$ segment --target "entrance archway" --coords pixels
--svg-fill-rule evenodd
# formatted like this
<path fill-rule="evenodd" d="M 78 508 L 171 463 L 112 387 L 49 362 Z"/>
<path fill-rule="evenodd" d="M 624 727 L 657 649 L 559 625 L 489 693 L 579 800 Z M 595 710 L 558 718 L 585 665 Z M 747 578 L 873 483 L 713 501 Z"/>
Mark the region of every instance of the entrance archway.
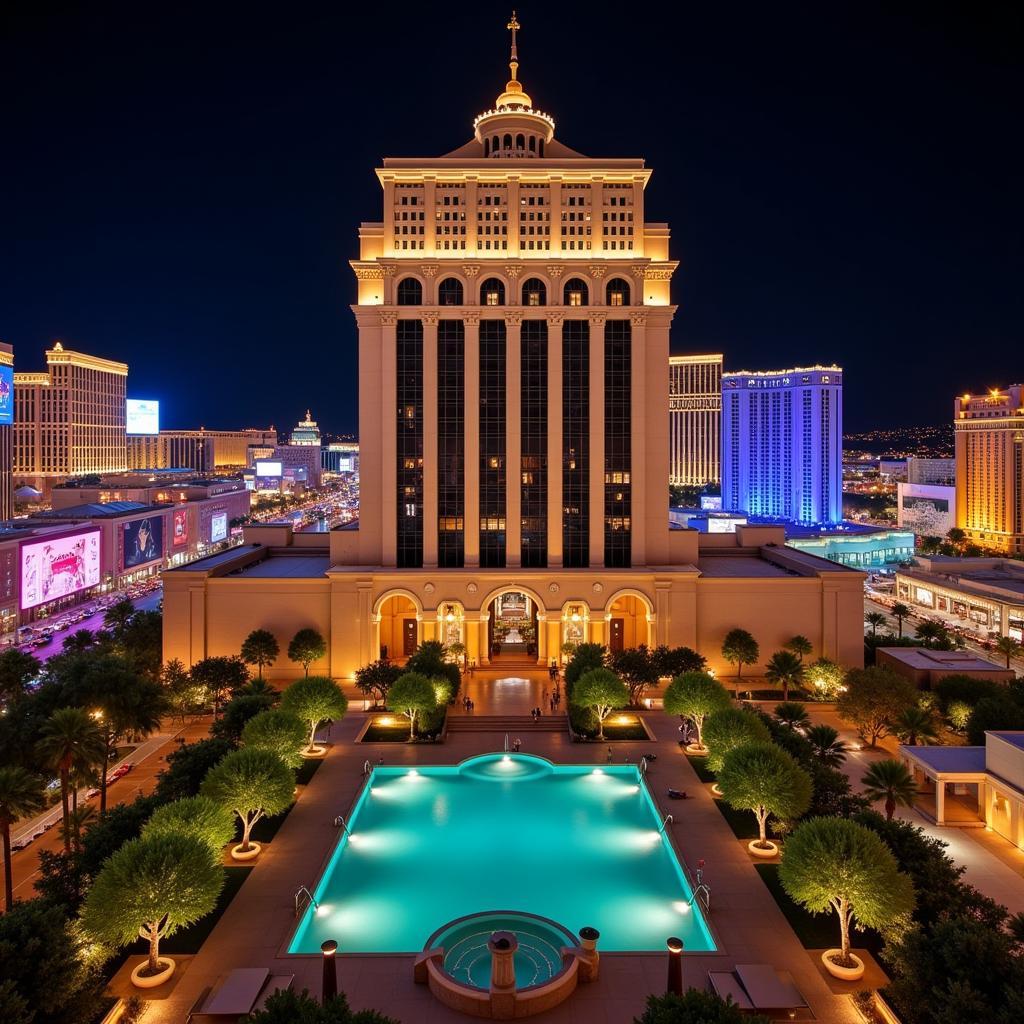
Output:
<path fill-rule="evenodd" d="M 382 596 L 377 603 L 378 649 L 376 656 L 398 662 L 403 662 L 413 653 L 420 642 L 420 609 L 412 595 L 405 592 L 391 592 Z"/>
<path fill-rule="evenodd" d="M 647 598 L 637 591 L 621 591 L 611 597 L 606 607 L 607 635 L 608 648 L 613 653 L 624 649 L 638 647 L 642 645 L 653 646 L 651 623 L 652 608 Z"/>
<path fill-rule="evenodd" d="M 536 659 L 538 640 L 538 617 L 539 609 L 536 600 L 524 591 L 509 589 L 493 598 L 488 607 L 488 642 L 492 660 L 503 656 L 507 660 Z"/>

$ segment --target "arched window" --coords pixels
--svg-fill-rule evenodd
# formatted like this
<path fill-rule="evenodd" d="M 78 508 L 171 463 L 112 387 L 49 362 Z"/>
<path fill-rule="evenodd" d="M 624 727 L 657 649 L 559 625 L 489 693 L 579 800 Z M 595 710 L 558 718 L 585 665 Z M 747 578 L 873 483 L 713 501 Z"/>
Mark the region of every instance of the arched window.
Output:
<path fill-rule="evenodd" d="M 536 137 L 531 135 L 528 141 L 528 147 L 530 152 L 536 152 Z"/>
<path fill-rule="evenodd" d="M 615 278 L 607 283 L 607 297 L 606 304 L 610 306 L 625 306 L 630 304 L 630 287 L 627 281 L 620 278 Z"/>
<path fill-rule="evenodd" d="M 503 141 L 503 148 L 506 150 L 511 150 L 512 146 L 512 138 L 511 134 L 505 134 Z"/>
<path fill-rule="evenodd" d="M 461 282 L 455 278 L 447 278 L 440 282 L 438 289 L 438 304 L 444 306 L 453 306 L 463 304 L 463 287 Z"/>
<path fill-rule="evenodd" d="M 536 278 L 530 278 L 523 283 L 522 290 L 522 304 L 526 306 L 542 306 L 546 305 L 546 288 L 544 282 Z"/>
<path fill-rule="evenodd" d="M 422 305 L 422 285 L 416 278 L 408 277 L 403 279 L 398 283 L 397 294 L 397 304 L 403 306 Z"/>
<path fill-rule="evenodd" d="M 521 133 L 516 136 L 516 151 L 525 151 L 525 136 Z"/>
<path fill-rule="evenodd" d="M 588 306 L 588 289 L 586 283 L 582 280 L 578 278 L 572 278 L 565 284 L 564 293 L 564 304 L 567 306 Z"/>
<path fill-rule="evenodd" d="M 490 156 L 490 137 L 484 138 L 484 153 L 485 157 Z"/>
<path fill-rule="evenodd" d="M 506 298 L 504 283 L 499 279 L 495 278 L 491 278 L 484 281 L 481 287 L 480 293 L 481 299 L 481 305 L 492 306 L 505 305 Z"/>
<path fill-rule="evenodd" d="M 538 142 L 538 150 L 539 156 L 543 158 L 544 154 L 544 142 L 541 138 Z"/>

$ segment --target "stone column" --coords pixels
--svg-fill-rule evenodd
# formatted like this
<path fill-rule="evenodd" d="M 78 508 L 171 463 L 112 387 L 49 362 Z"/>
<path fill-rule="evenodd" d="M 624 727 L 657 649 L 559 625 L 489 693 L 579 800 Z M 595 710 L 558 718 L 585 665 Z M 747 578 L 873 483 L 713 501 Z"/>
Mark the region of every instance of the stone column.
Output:
<path fill-rule="evenodd" d="M 506 330 L 506 565 L 511 568 L 520 566 L 521 558 L 521 428 L 521 314 L 509 314 L 505 316 Z"/>
<path fill-rule="evenodd" d="M 438 552 L 438 406 L 437 311 L 428 311 L 423 313 L 423 488 L 424 492 L 423 515 L 423 567 L 428 568 L 437 566 Z"/>
<path fill-rule="evenodd" d="M 646 389 L 645 359 L 646 353 L 646 314 L 642 312 L 631 312 L 631 396 L 630 433 L 631 565 L 642 566 L 649 564 L 646 555 L 646 493 L 642 484 L 646 457 L 646 421 L 648 414 L 648 404 L 660 404 L 666 411 L 668 406 L 668 386 L 666 377 L 664 392 L 648 396 Z"/>
<path fill-rule="evenodd" d="M 601 180 L 595 180 L 591 185 L 591 253 L 596 256 L 602 253 L 604 236 L 603 223 L 604 204 L 603 197 L 603 184 Z"/>
<path fill-rule="evenodd" d="M 383 251 L 386 256 L 393 256 L 395 252 L 394 227 L 395 186 L 393 178 L 385 178 L 383 185 Z"/>
<path fill-rule="evenodd" d="M 490 664 L 489 653 L 488 632 L 489 612 L 481 612 L 479 623 L 479 648 L 480 654 L 479 663 L 482 667 Z"/>
<path fill-rule="evenodd" d="M 603 313 L 591 313 L 590 318 L 589 375 L 590 385 L 589 408 L 589 560 L 591 569 L 598 569 L 604 566 L 604 525 L 605 513 L 604 490 L 605 463 L 604 452 L 604 396 L 605 356 L 604 327 L 607 316 Z"/>
<path fill-rule="evenodd" d="M 550 252 L 553 254 L 561 252 L 561 215 L 562 209 L 561 180 L 556 178 L 551 181 L 549 187 L 549 224 Z M 548 296 L 549 304 L 554 302 L 553 296 Z"/>
<path fill-rule="evenodd" d="M 379 472 L 373 475 L 379 479 L 381 520 L 374 529 L 380 531 L 381 560 L 384 566 L 395 566 L 397 561 L 397 370 L 396 340 L 397 314 L 384 312 L 381 316 L 381 371 L 379 391 L 381 406 L 379 419 L 381 438 L 379 446 L 374 445 L 380 453 Z M 365 500 L 361 492 L 360 503 L 372 517 L 373 504 L 364 505 Z M 370 485 L 361 483 L 365 478 L 362 460 L 360 466 L 361 489 Z M 360 403 L 360 420 L 363 420 L 363 403 Z"/>
<path fill-rule="evenodd" d="M 424 253 L 432 258 L 436 253 L 436 183 L 432 176 L 424 179 Z"/>
<path fill-rule="evenodd" d="M 507 185 L 508 199 L 508 217 L 507 234 L 508 246 L 507 255 L 513 258 L 518 258 L 521 250 L 520 231 L 520 186 L 518 177 L 510 177 Z"/>
<path fill-rule="evenodd" d="M 563 344 L 562 334 L 563 313 L 550 313 L 548 319 L 547 424 L 548 433 L 547 452 L 547 544 L 548 564 L 549 568 L 560 568 L 563 563 L 563 438 L 562 364 Z"/>
<path fill-rule="evenodd" d="M 935 787 L 936 811 L 936 825 L 945 825 L 945 786 L 946 784 L 944 780 L 936 780 Z"/>
<path fill-rule="evenodd" d="M 479 567 L 480 537 L 479 491 L 480 487 L 479 424 L 480 403 L 479 394 L 479 314 L 475 312 L 465 314 L 464 388 L 464 566 L 469 567 Z"/>
<path fill-rule="evenodd" d="M 548 663 L 547 648 L 546 614 L 538 612 L 536 628 L 537 646 L 537 659 L 538 665 L 545 665 Z"/>
<path fill-rule="evenodd" d="M 467 256 L 476 257 L 478 248 L 477 229 L 477 178 L 468 176 L 464 192 L 465 198 L 466 252 Z"/>

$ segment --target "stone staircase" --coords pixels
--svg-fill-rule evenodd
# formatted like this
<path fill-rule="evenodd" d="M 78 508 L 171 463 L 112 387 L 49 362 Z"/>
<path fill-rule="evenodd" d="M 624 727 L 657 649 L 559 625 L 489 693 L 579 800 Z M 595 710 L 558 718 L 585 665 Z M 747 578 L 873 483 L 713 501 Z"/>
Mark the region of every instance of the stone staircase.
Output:
<path fill-rule="evenodd" d="M 447 733 L 480 733 L 484 732 L 509 733 L 510 741 L 518 735 L 541 732 L 567 732 L 566 713 L 558 712 L 552 714 L 544 714 L 536 723 L 530 715 L 479 715 L 475 713 L 465 714 L 449 714 L 447 724 Z"/>

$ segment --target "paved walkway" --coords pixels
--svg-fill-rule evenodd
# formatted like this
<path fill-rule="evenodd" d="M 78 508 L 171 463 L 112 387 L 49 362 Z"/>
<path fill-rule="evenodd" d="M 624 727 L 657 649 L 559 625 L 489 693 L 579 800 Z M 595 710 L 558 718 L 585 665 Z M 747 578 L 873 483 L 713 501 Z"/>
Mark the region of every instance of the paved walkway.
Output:
<path fill-rule="evenodd" d="M 366 716 L 356 711 L 332 729 L 334 742 L 325 761 L 196 957 L 166 1000 L 152 1002 L 145 1024 L 180 1024 L 200 993 L 234 967 L 266 966 L 274 973 L 295 974 L 295 987 L 320 992 L 320 958 L 288 956 L 285 951 L 296 923 L 292 903 L 299 884 L 315 885 L 337 840 L 333 817 L 349 811 L 361 784 L 361 764 L 381 752 L 389 764 L 455 763 L 474 754 L 500 749 L 501 736 L 487 733 L 452 733 L 445 745 L 365 745 L 352 743 Z M 704 988 L 709 970 L 727 970 L 737 963 L 768 963 L 791 972 L 819 1021 L 850 1024 L 858 1019 L 849 1002 L 834 995 L 821 977 L 811 956 L 803 949 L 756 872 L 749 855 L 735 837 L 677 746 L 676 721 L 658 712 L 644 713 L 657 741 L 615 745 L 616 759 L 628 756 L 635 764 L 642 752 L 657 749 L 658 757 L 649 777 L 652 792 L 659 804 L 670 786 L 685 789 L 694 797 L 684 804 L 664 802 L 676 819 L 669 832 L 682 858 L 691 866 L 703 857 L 713 894 L 710 922 L 720 949 L 717 954 L 687 955 L 684 965 L 685 983 Z M 600 981 L 580 988 L 565 1004 L 539 1018 L 546 1024 L 629 1024 L 642 1009 L 648 993 L 665 991 L 665 955 L 607 953 L 602 957 Z M 454 1024 L 468 1019 L 439 1005 L 425 988 L 412 982 L 412 956 L 339 955 L 339 980 L 355 1009 L 376 1008 L 408 1024 Z M 564 733 L 545 733 L 526 736 L 524 749 L 564 763 L 604 763 L 606 745 L 572 745 Z M 457 885 L 458 863 L 452 862 L 453 877 L 436 884 Z M 565 863 L 566 879 L 571 880 L 572 864 Z"/>

